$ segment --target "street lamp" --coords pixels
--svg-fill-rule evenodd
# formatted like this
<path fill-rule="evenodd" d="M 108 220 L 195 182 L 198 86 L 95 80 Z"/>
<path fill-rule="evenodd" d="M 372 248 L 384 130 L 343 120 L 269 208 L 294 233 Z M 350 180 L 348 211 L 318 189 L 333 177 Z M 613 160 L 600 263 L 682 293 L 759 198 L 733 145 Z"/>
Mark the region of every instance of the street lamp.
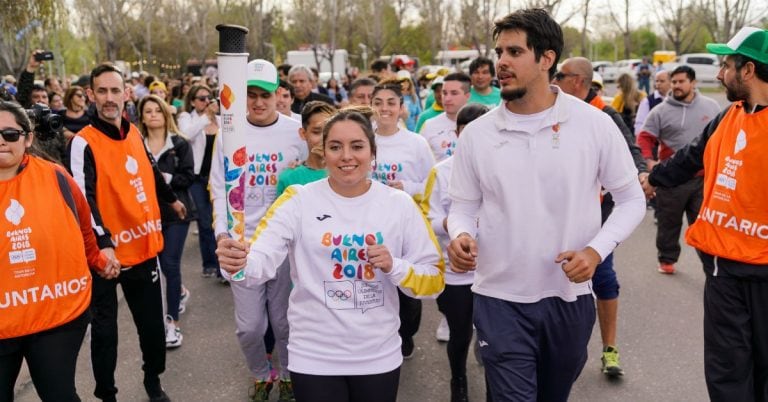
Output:
<path fill-rule="evenodd" d="M 364 70 L 368 68 L 367 58 L 368 59 L 367 47 L 365 44 L 361 43 L 357 45 L 362 49 L 362 51 L 361 56 L 363 60 L 363 68 Z"/>

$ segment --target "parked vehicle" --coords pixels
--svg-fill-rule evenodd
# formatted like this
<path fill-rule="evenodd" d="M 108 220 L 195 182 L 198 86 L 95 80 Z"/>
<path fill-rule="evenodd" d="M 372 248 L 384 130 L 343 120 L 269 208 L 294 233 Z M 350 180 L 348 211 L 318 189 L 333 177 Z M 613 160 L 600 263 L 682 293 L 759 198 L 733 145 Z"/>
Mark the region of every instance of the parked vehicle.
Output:
<path fill-rule="evenodd" d="M 323 52 L 318 50 L 320 64 L 318 67 L 313 50 L 295 50 L 287 52 L 286 63 L 292 65 L 302 64 L 310 67 L 317 67 L 319 72 L 332 72 L 345 73 L 348 65 L 348 52 L 344 49 L 335 49 L 333 56 L 333 65 L 329 62 L 328 58 L 322 56 Z"/>
<path fill-rule="evenodd" d="M 624 73 L 628 73 L 633 77 L 635 77 L 635 70 L 638 64 L 643 61 L 640 59 L 625 59 L 617 61 L 613 66 L 607 66 L 603 68 L 603 72 L 601 74 L 603 78 L 604 82 L 612 82 L 616 81 L 619 76 Z"/>
<path fill-rule="evenodd" d="M 678 65 L 688 65 L 693 68 L 696 73 L 696 79 L 700 82 L 716 82 L 720 67 L 720 63 L 719 59 L 716 55 L 707 53 L 693 53 L 689 54 L 684 54 L 679 56 L 674 63 L 663 64 L 663 69 L 670 71 L 674 70 Z"/>

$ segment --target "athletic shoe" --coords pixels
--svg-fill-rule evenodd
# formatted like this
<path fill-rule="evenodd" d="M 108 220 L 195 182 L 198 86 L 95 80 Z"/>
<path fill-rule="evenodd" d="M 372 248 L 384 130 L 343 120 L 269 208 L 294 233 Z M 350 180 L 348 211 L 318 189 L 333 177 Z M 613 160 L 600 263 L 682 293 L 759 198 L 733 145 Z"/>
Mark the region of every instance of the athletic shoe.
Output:
<path fill-rule="evenodd" d="M 169 402 L 171 401 L 167 394 L 164 391 L 157 376 L 152 377 L 145 377 L 143 383 L 148 396 L 151 402 Z"/>
<path fill-rule="evenodd" d="M 448 342 L 450 338 L 450 330 L 446 318 L 443 316 L 438 327 L 436 331 L 436 339 L 441 342 Z"/>
<path fill-rule="evenodd" d="M 207 268 L 203 268 L 202 277 L 207 278 L 215 277 L 217 269 L 215 268 L 209 267 Z"/>
<path fill-rule="evenodd" d="M 658 267 L 658 272 L 665 274 L 673 274 L 675 273 L 675 269 L 674 264 L 661 262 Z"/>
<path fill-rule="evenodd" d="M 296 402 L 293 390 L 292 383 L 290 380 L 280 380 L 278 384 L 279 389 L 279 393 L 278 402 Z"/>
<path fill-rule="evenodd" d="M 172 349 L 177 348 L 181 346 L 183 338 L 181 331 L 174 323 L 170 316 L 166 316 L 166 349 Z"/>
<path fill-rule="evenodd" d="M 261 380 L 255 382 L 253 386 L 249 390 L 249 402 L 267 402 L 269 398 L 269 394 L 274 384 L 270 381 Z"/>
<path fill-rule="evenodd" d="M 619 353 L 616 347 L 612 346 L 606 346 L 603 351 L 601 359 L 602 363 L 602 373 L 610 377 L 622 376 L 624 373 L 622 369 L 619 364 Z"/>
<path fill-rule="evenodd" d="M 414 342 L 412 337 L 408 337 L 406 338 L 402 338 L 401 351 L 404 359 L 407 360 L 412 358 L 414 354 L 415 347 Z"/>
<path fill-rule="evenodd" d="M 191 294 L 189 290 L 184 286 L 182 284 L 181 289 L 182 291 L 180 299 L 179 308 L 179 314 L 185 313 L 186 309 L 186 303 L 187 303 L 189 299 Z"/>
<path fill-rule="evenodd" d="M 218 282 L 222 285 L 226 286 L 230 286 L 230 282 L 225 277 L 221 276 L 222 277 L 218 277 Z"/>

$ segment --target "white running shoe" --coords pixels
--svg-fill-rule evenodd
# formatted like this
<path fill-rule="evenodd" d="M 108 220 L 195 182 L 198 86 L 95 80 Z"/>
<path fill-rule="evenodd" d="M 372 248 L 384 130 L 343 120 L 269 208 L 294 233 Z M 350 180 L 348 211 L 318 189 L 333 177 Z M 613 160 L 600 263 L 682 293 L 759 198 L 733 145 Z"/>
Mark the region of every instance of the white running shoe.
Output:
<path fill-rule="evenodd" d="M 181 346 L 183 338 L 181 331 L 174 323 L 171 317 L 167 315 L 166 320 L 166 348 L 169 349 L 177 348 Z"/>
<path fill-rule="evenodd" d="M 436 339 L 441 342 L 448 342 L 450 338 L 450 332 L 448 324 L 446 318 L 443 316 L 438 327 L 436 331 Z"/>
<path fill-rule="evenodd" d="M 181 314 L 185 312 L 186 308 L 186 304 L 188 301 L 190 297 L 191 293 L 187 288 L 182 285 L 181 288 L 182 290 L 180 298 L 179 309 L 179 314 Z"/>

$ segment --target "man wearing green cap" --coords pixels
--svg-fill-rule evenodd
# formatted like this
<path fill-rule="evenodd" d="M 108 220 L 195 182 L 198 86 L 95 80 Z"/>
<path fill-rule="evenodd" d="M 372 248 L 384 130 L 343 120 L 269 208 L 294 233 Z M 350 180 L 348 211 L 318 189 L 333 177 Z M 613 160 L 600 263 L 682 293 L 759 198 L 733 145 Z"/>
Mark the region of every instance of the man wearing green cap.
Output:
<path fill-rule="evenodd" d="M 277 69 L 273 64 L 265 60 L 257 59 L 247 64 L 247 124 L 245 138 L 245 152 L 241 155 L 235 155 L 232 162 L 233 166 L 225 166 L 221 136 L 217 136 L 210 176 L 210 184 L 214 213 L 214 226 L 217 242 L 217 249 L 226 249 L 236 242 L 227 227 L 227 197 L 241 190 L 245 224 L 244 238 L 251 239 L 259 222 L 276 198 L 278 175 L 293 161 L 306 158 L 307 148 L 298 131 L 301 125 L 298 121 L 277 112 L 277 98 L 275 93 L 279 84 Z M 287 309 L 291 283 L 288 270 L 281 270 L 277 278 L 261 285 L 246 286 L 244 282 L 232 281 L 231 285 L 234 301 L 237 337 L 254 380 L 249 397 L 251 401 L 267 401 L 275 378 L 271 378 L 264 341 L 268 320 L 272 327 L 280 360 L 279 388 L 280 392 L 279 401 L 286 402 L 293 401 L 293 393 L 287 369 L 288 357 L 287 345 L 288 337 Z M 242 186 L 229 190 L 225 189 L 225 175 L 234 174 L 240 169 L 244 172 Z"/>
<path fill-rule="evenodd" d="M 708 44 L 707 49 L 712 53 L 724 56 L 718 78 L 725 86 L 728 99 L 733 103 L 710 122 L 701 135 L 666 162 L 654 168 L 644 186 L 647 195 L 652 197 L 656 186 L 673 187 L 692 179 L 698 170 L 704 169 L 703 202 L 698 218 L 686 233 L 686 241 L 698 250 L 706 276 L 704 299 L 705 376 L 711 401 L 768 401 L 768 282 L 768 162 L 768 31 L 745 26 L 727 44 Z"/>

